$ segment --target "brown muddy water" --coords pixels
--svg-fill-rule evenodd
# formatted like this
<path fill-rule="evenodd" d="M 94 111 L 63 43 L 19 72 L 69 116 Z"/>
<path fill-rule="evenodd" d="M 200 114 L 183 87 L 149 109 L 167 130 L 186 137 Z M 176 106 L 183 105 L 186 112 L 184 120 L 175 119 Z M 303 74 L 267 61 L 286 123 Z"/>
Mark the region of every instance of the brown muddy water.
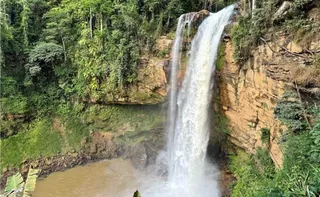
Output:
<path fill-rule="evenodd" d="M 129 160 L 117 159 L 112 160 L 107 160 L 73 168 L 62 172 L 56 172 L 41 180 L 40 178 L 37 182 L 36 190 L 32 193 L 33 197 L 125 197 L 133 196 L 133 194 L 138 188 L 143 177 L 143 174 L 134 168 Z"/>

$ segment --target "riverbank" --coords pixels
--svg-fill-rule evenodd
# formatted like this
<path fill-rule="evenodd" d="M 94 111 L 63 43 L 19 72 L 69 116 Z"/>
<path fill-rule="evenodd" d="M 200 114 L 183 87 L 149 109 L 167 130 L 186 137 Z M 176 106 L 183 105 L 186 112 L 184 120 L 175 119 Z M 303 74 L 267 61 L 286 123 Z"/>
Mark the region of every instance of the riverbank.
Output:
<path fill-rule="evenodd" d="M 19 171 L 25 176 L 29 167 L 38 168 L 42 170 L 40 176 L 46 176 L 52 172 L 64 170 L 72 167 L 103 159 L 110 159 L 119 157 L 130 158 L 135 154 L 137 159 L 146 155 L 145 160 L 135 160 L 134 162 L 137 167 L 146 165 L 153 162 L 157 151 L 161 149 L 164 143 L 164 123 L 164 119 L 161 106 L 114 106 L 93 105 L 88 107 L 82 112 L 77 114 L 72 111 L 67 111 L 68 113 L 56 115 L 51 117 L 35 120 L 25 123 L 27 128 L 16 134 L 1 140 L 1 149 L 0 172 L 2 173 L 0 186 L 3 187 L 7 177 Z"/>

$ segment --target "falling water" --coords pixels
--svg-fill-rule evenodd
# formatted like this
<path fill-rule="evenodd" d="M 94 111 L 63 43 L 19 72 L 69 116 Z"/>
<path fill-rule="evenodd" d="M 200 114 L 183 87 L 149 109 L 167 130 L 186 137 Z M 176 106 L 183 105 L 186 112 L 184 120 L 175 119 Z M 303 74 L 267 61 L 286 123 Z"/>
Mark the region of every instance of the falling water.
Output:
<path fill-rule="evenodd" d="M 177 24 L 176 36 L 172 50 L 171 55 L 172 56 L 171 63 L 171 76 L 170 80 L 171 90 L 169 96 L 168 120 L 168 124 L 167 127 L 168 133 L 174 133 L 175 131 L 176 120 L 177 100 L 178 89 L 177 85 L 178 79 L 177 75 L 180 68 L 181 60 L 181 54 L 184 34 L 185 32 L 185 26 L 188 25 L 187 34 L 187 36 L 189 36 L 191 24 L 193 19 L 195 15 L 195 13 L 188 13 L 190 14 L 185 14 L 180 16 L 179 19 L 178 26 Z M 169 135 L 168 138 L 168 147 L 172 147 L 173 146 L 175 142 L 174 141 L 173 135 Z M 167 157 L 171 158 L 171 154 Z M 169 155 L 172 152 L 168 151 Z"/>
<path fill-rule="evenodd" d="M 161 153 L 158 158 L 158 165 L 162 171 L 164 166 L 167 176 L 153 177 L 149 174 L 146 183 L 140 188 L 142 192 L 142 196 L 159 197 L 178 197 L 182 196 L 187 197 L 220 197 L 218 182 L 218 171 L 215 166 L 206 160 L 206 151 L 209 139 L 209 107 L 211 100 L 212 77 L 215 71 L 215 63 L 218 48 L 224 28 L 228 24 L 234 9 L 234 4 L 216 13 L 212 13 L 201 23 L 196 34 L 191 43 L 191 48 L 188 54 L 188 61 L 186 74 L 181 85 L 178 85 L 181 61 L 181 53 L 183 46 L 183 38 L 189 36 L 191 23 L 195 16 L 194 12 L 180 16 L 176 32 L 176 38 L 172 50 L 171 72 L 167 131 L 168 135 L 167 150 Z"/>
<path fill-rule="evenodd" d="M 230 6 L 217 13 L 211 14 L 201 24 L 196 35 L 192 41 L 186 74 L 184 80 L 180 89 L 178 91 L 177 82 L 177 72 L 179 68 L 181 56 L 180 50 L 182 46 L 181 35 L 183 35 L 184 23 L 184 16 L 180 17 L 175 41 L 172 53 L 172 67 L 169 118 L 168 133 L 169 131 L 168 144 L 168 182 L 171 187 L 182 188 L 188 193 L 188 196 L 210 196 L 218 196 L 219 191 L 212 191 L 205 194 L 203 189 L 203 185 L 198 185 L 208 183 L 205 171 L 208 167 L 205 158 L 209 138 L 208 111 L 211 99 L 211 94 L 212 76 L 215 70 L 215 61 L 219 44 L 224 28 L 228 23 L 235 6 Z"/>

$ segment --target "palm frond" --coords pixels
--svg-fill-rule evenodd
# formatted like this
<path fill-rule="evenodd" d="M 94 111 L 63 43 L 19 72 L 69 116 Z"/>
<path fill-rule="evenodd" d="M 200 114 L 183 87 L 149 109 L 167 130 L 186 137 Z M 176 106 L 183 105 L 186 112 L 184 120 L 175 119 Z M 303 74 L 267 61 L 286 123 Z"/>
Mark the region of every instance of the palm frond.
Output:
<path fill-rule="evenodd" d="M 31 197 L 31 194 L 30 196 L 29 192 L 34 191 L 36 186 L 36 182 L 38 175 L 40 171 L 39 169 L 31 169 L 30 167 L 28 174 L 25 185 L 23 192 L 23 197 Z"/>
<path fill-rule="evenodd" d="M 14 175 L 9 177 L 8 177 L 5 189 L 5 193 L 4 193 L 6 197 L 17 197 L 17 194 L 21 192 L 23 188 L 24 184 L 23 178 L 22 177 L 20 173 L 19 172 Z"/>

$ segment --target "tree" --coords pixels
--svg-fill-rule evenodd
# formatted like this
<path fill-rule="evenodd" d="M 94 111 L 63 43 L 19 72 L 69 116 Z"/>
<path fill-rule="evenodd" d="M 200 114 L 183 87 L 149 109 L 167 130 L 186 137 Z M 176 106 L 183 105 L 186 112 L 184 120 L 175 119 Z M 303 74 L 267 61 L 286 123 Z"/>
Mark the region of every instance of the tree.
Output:
<path fill-rule="evenodd" d="M 45 68 L 49 68 L 53 69 L 56 62 L 58 65 L 60 60 L 61 62 L 61 56 L 63 53 L 63 48 L 59 45 L 52 43 L 39 43 L 34 49 L 30 51 L 27 65 L 26 66 L 31 76 L 36 76 L 41 70 Z"/>
<path fill-rule="evenodd" d="M 55 42 L 61 44 L 62 44 L 64 57 L 64 61 L 67 61 L 66 43 L 69 41 L 72 36 L 71 33 L 70 28 L 72 24 L 71 19 L 72 18 L 68 17 L 69 14 L 67 10 L 63 8 L 57 7 L 52 9 L 45 15 L 46 20 L 47 18 L 47 23 L 46 28 L 44 31 L 45 40 L 48 42 Z"/>
<path fill-rule="evenodd" d="M 3 67 L 5 63 L 4 58 L 4 52 L 8 50 L 9 46 L 8 47 L 8 42 L 13 39 L 12 29 L 9 25 L 8 23 L 9 23 L 8 15 L 6 12 L 6 3 L 5 1 L 1 1 L 0 4 L 0 22 L 1 20 L 0 27 L 0 44 L 1 42 L 0 51 L 0 66 Z"/>

